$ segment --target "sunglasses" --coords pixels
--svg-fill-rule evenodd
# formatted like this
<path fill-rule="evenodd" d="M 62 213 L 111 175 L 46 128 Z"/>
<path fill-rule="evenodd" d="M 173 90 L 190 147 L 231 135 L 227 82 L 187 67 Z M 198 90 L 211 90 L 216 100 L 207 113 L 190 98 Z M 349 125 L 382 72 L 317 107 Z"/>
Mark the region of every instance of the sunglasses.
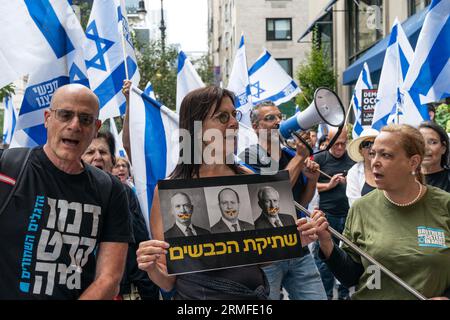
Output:
<path fill-rule="evenodd" d="M 55 112 L 56 118 L 58 120 L 62 122 L 66 122 L 70 121 L 77 115 L 79 122 L 81 126 L 87 127 L 93 124 L 93 122 L 98 119 L 93 115 L 84 113 L 78 113 L 74 111 L 62 109 L 50 109 L 50 111 Z"/>
<path fill-rule="evenodd" d="M 361 149 L 366 148 L 364 149 L 368 149 L 372 147 L 374 143 L 374 141 L 366 140 L 362 142 L 361 141 L 360 147 Z"/>
<path fill-rule="evenodd" d="M 240 121 L 242 117 L 242 115 L 241 111 L 237 110 L 233 110 L 231 113 L 225 112 L 220 112 L 214 117 L 219 120 L 219 122 L 223 124 L 227 124 L 230 120 L 232 116 L 234 118 L 238 121 Z"/>
<path fill-rule="evenodd" d="M 280 114 L 271 114 L 267 115 L 262 119 L 269 122 L 272 122 L 276 120 L 277 119 L 282 120 L 282 115 Z"/>

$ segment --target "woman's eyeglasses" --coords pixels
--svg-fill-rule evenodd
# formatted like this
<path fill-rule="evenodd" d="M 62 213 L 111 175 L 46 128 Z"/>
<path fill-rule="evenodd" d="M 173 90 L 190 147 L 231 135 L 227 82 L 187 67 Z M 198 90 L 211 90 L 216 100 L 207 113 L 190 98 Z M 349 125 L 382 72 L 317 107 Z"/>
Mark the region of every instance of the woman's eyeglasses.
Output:
<path fill-rule="evenodd" d="M 363 149 L 369 149 L 373 146 L 374 142 L 375 141 L 366 140 L 362 142 L 361 141 L 360 148 Z"/>
<path fill-rule="evenodd" d="M 96 119 L 93 115 L 84 113 L 78 113 L 74 111 L 70 110 L 60 109 L 50 109 L 50 111 L 55 112 L 56 119 L 62 122 L 66 122 L 70 121 L 77 115 L 80 125 L 86 127 L 90 126 Z"/>
<path fill-rule="evenodd" d="M 231 116 L 235 118 L 238 121 L 240 121 L 242 117 L 242 115 L 241 111 L 237 110 L 235 110 L 230 113 L 226 112 L 220 112 L 214 117 L 218 119 L 220 123 L 225 124 L 227 124 L 230 120 Z"/>

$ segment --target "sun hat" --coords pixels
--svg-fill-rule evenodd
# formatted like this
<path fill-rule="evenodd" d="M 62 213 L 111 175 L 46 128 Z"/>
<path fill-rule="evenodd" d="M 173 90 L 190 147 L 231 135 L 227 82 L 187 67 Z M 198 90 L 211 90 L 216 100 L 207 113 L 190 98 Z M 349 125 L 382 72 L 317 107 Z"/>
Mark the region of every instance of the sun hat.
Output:
<path fill-rule="evenodd" d="M 359 137 L 353 140 L 348 144 L 347 149 L 348 154 L 351 159 L 356 162 L 360 162 L 364 160 L 363 156 L 360 152 L 360 146 L 362 142 L 370 138 L 374 138 L 378 135 L 378 131 L 372 128 L 368 128 L 364 129 Z"/>

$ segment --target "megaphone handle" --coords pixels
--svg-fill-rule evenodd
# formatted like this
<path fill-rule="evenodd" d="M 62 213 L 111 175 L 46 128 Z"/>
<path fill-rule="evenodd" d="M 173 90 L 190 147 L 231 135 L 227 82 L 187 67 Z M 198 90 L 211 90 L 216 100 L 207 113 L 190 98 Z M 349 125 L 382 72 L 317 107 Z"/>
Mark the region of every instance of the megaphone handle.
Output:
<path fill-rule="evenodd" d="M 305 145 L 308 150 L 310 155 L 311 155 L 315 152 L 314 151 L 312 148 L 297 132 L 293 131 L 292 134 L 297 138 Z"/>

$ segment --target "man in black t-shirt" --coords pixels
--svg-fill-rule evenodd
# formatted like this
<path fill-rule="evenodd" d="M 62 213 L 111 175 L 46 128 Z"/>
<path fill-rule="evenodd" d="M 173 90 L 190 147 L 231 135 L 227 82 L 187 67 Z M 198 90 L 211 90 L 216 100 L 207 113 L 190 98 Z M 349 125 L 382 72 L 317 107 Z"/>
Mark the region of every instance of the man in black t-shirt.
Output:
<path fill-rule="evenodd" d="M 274 174 L 281 170 L 288 170 L 290 178 L 294 200 L 305 206 L 310 202 L 315 193 L 318 174 L 318 167 L 316 163 L 308 159 L 309 155 L 305 146 L 299 142 L 296 151 L 281 148 L 278 137 L 278 128 L 282 118 L 279 108 L 270 101 L 265 101 L 255 107 L 251 114 L 252 126 L 259 138 L 259 144 L 250 146 L 239 157 L 250 168 L 257 173 L 266 174 Z M 283 261 L 275 262 L 263 268 L 270 285 L 270 299 L 275 300 L 280 299 L 280 288 L 285 287 L 291 300 L 325 300 L 326 296 L 318 271 L 308 247 L 304 247 L 304 257 Z"/>
<path fill-rule="evenodd" d="M 47 140 L 44 146 L 33 149 L 27 161 L 21 178 L 12 197 L 4 211 L 0 213 L 0 299 L 111 299 L 118 293 L 120 281 L 123 273 L 128 243 L 132 240 L 130 228 L 127 195 L 122 185 L 117 179 L 112 179 L 102 171 L 82 162 L 81 156 L 96 135 L 100 127 L 98 98 L 89 88 L 77 84 L 71 84 L 59 88 L 52 97 L 49 109 L 44 112 Z M 0 174 L 6 164 L 3 157 L 0 163 Z M 0 204 L 6 199 L 5 194 L 1 194 Z"/>
<path fill-rule="evenodd" d="M 355 163 L 348 155 L 346 151 L 347 139 L 347 131 L 344 127 L 344 129 L 330 150 L 317 155 L 314 159 L 320 166 L 320 170 L 333 177 L 330 179 L 321 175 L 317 184 L 317 188 L 319 193 L 319 207 L 326 215 L 331 227 L 341 233 L 343 232 L 348 211 L 349 210 L 348 199 L 346 195 L 346 173 Z M 318 246 L 317 243 L 314 252 L 321 276 L 329 299 L 333 298 L 334 277 L 324 262 L 318 258 Z M 340 286 L 339 291 L 339 299 L 346 299 L 348 295 L 348 290 Z M 336 132 L 335 130 L 330 130 L 329 139 L 332 140 Z"/>

